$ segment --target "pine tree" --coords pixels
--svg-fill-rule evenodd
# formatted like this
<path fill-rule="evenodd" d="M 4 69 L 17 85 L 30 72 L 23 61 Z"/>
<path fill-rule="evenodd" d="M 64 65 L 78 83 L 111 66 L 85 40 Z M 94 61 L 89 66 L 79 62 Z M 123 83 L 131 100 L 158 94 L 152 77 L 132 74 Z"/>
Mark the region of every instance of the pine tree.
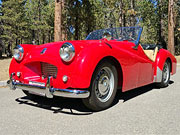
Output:
<path fill-rule="evenodd" d="M 180 1 L 179 0 L 175 0 L 175 17 L 174 15 L 175 21 L 175 55 L 180 55 Z"/>
<path fill-rule="evenodd" d="M 174 30 L 175 26 L 174 19 L 174 0 L 169 0 L 168 15 L 168 50 L 174 55 L 175 54 L 174 45 Z"/>
<path fill-rule="evenodd" d="M 153 2 L 152 1 L 144 0 L 142 1 L 140 1 L 136 4 L 138 4 L 138 15 L 140 16 L 139 18 L 141 19 L 141 23 L 140 24 L 143 28 L 143 34 L 141 38 L 141 42 L 143 43 L 156 44 L 158 43 L 158 26 L 157 22 L 158 24 L 158 19 L 157 8 L 155 7 Z"/>
<path fill-rule="evenodd" d="M 62 39 L 62 6 L 64 1 L 62 0 L 55 0 L 55 15 L 54 30 L 54 38 L 55 36 L 54 40 L 57 41 L 61 41 Z"/>
<path fill-rule="evenodd" d="M 44 43 L 53 41 L 54 27 L 54 1 L 52 0 L 46 1 L 48 0 L 27 0 L 25 7 L 26 15 L 27 22 L 29 27 L 28 28 L 29 34 L 28 32 L 28 37 L 27 41 L 28 43 L 32 43 L 33 40 L 36 44 L 42 44 Z"/>
<path fill-rule="evenodd" d="M 2 21 L 0 20 L 0 58 L 2 58 L 2 55 L 4 46 L 2 42 L 1 35 L 3 34 Z M 2 6 L 0 2 L 0 19 L 1 17 L 3 14 L 2 10 Z"/>
<path fill-rule="evenodd" d="M 3 39 L 4 44 L 7 44 L 8 46 L 8 51 L 10 54 L 11 55 L 12 46 L 22 43 L 23 38 L 27 37 L 25 32 L 24 29 L 26 29 L 26 25 L 24 8 L 25 2 L 24 0 L 3 0 L 2 3 L 2 11 L 3 15 L 0 16 L 0 18 L 2 25 L 3 32 L 1 36 L 2 41 Z"/>

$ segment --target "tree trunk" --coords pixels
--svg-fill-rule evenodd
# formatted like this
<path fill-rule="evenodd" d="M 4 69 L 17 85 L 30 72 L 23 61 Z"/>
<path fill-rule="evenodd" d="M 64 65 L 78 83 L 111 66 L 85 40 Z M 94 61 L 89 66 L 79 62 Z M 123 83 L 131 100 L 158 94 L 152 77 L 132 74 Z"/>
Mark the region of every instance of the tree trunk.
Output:
<path fill-rule="evenodd" d="M 54 29 L 54 39 L 55 43 L 57 41 L 62 41 L 67 39 L 67 36 L 65 28 L 63 26 L 63 20 L 62 13 L 64 8 L 65 2 L 65 0 L 55 0 L 55 19 L 54 26 L 55 24 Z"/>
<path fill-rule="evenodd" d="M 77 14 L 76 17 L 75 22 L 76 20 L 75 27 L 75 40 L 79 40 L 79 23 L 78 25 L 79 20 L 79 16 Z"/>
<path fill-rule="evenodd" d="M 55 19 L 54 26 L 55 24 L 54 29 L 54 39 L 55 43 L 57 41 L 62 41 L 62 26 L 61 28 L 62 22 L 62 0 L 55 0 Z"/>
<path fill-rule="evenodd" d="M 48 35 L 48 42 L 51 42 L 51 30 L 49 30 Z"/>
<path fill-rule="evenodd" d="M 174 46 L 174 26 L 175 28 L 174 19 L 174 0 L 169 0 L 168 13 L 168 49 L 174 56 L 175 51 Z"/>
<path fill-rule="evenodd" d="M 162 19 L 161 14 L 162 14 L 161 10 L 161 6 L 162 4 L 161 0 L 157 1 L 158 5 L 157 3 L 158 7 L 158 34 L 157 32 L 158 40 L 158 44 L 162 44 L 162 30 L 161 32 L 162 28 Z M 163 48 L 164 48 L 164 47 L 163 46 Z"/>
<path fill-rule="evenodd" d="M 122 0 L 120 0 L 119 3 L 120 3 L 119 6 L 120 11 L 119 14 L 119 24 L 122 28 L 123 26 L 123 4 Z"/>
<path fill-rule="evenodd" d="M 0 58 L 2 58 L 3 48 L 3 46 L 1 44 L 1 39 L 0 42 Z"/>
<path fill-rule="evenodd" d="M 44 33 L 43 32 L 42 39 L 42 44 L 46 43 L 45 42 L 46 37 Z"/>
<path fill-rule="evenodd" d="M 64 41 L 64 40 L 67 40 L 67 31 L 63 22 L 64 22 L 64 20 L 66 18 L 62 17 L 62 20 L 61 20 L 62 21 L 61 27 L 62 27 L 62 40 Z M 61 9 L 62 10 L 62 13 L 65 7 L 65 3 L 66 1 L 65 0 L 62 0 Z M 63 15 L 62 15 L 63 16 Z"/>
<path fill-rule="evenodd" d="M 7 57 L 12 57 L 12 43 L 10 42 L 8 43 L 7 52 Z"/>
<path fill-rule="evenodd" d="M 162 18 L 163 12 L 162 10 L 163 2 L 164 1 L 160 0 L 158 2 L 157 0 L 158 10 L 158 32 L 157 30 L 158 44 L 159 44 L 165 49 L 167 49 L 167 44 L 165 40 L 165 37 L 163 33 L 163 16 Z"/>
<path fill-rule="evenodd" d="M 127 14 L 123 13 L 123 26 L 126 27 L 126 15 Z"/>
<path fill-rule="evenodd" d="M 130 18 L 131 22 L 130 25 L 133 26 L 135 26 L 135 4 L 134 0 L 131 0 L 131 5 L 130 3 L 131 7 L 132 15 L 131 16 L 131 20 Z"/>

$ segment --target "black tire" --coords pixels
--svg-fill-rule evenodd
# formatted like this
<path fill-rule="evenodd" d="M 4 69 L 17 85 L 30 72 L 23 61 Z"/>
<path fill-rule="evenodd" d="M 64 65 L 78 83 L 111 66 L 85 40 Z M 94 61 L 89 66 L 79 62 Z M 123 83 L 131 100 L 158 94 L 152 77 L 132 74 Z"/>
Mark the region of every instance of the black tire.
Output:
<path fill-rule="evenodd" d="M 161 88 L 167 87 L 169 85 L 170 79 L 170 73 L 171 71 L 170 64 L 167 60 L 164 64 L 162 74 L 162 79 L 160 83 L 157 83 L 157 86 Z"/>
<path fill-rule="evenodd" d="M 90 88 L 90 95 L 88 98 L 84 99 L 82 99 L 83 102 L 86 107 L 94 111 L 98 111 L 103 110 L 111 106 L 114 100 L 116 94 L 117 88 L 118 79 L 116 67 L 108 61 L 104 61 L 99 64 L 98 65 L 95 70 L 92 77 Z"/>
<path fill-rule="evenodd" d="M 38 95 L 36 95 L 32 94 L 25 90 L 22 90 L 25 95 L 30 98 L 33 99 L 38 97 Z"/>

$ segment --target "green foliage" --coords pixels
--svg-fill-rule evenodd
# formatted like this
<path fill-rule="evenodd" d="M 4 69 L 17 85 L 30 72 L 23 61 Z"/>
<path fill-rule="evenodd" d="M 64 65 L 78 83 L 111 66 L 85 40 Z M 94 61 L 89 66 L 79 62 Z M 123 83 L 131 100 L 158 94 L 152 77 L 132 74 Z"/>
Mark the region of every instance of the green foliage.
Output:
<path fill-rule="evenodd" d="M 143 34 L 141 38 L 141 43 L 157 44 L 161 44 L 165 48 L 167 48 L 168 36 L 168 0 L 110 0 L 83 0 L 82 3 L 77 0 L 66 0 L 66 5 L 64 14 L 64 18 L 68 18 L 65 22 L 67 29 L 72 28 L 76 31 L 74 32 L 68 32 L 69 39 L 84 39 L 89 32 L 97 29 L 113 27 L 130 26 L 138 25 L 143 27 Z M 176 25 L 175 30 L 175 47 L 180 48 L 178 46 L 180 41 L 179 37 L 180 37 L 180 0 L 175 0 L 176 9 L 175 10 L 176 15 L 175 16 Z M 135 23 L 139 20 L 138 24 Z"/>
<path fill-rule="evenodd" d="M 3 41 L 7 44 L 11 44 L 15 45 L 15 43 L 20 43 L 22 39 L 26 37 L 26 34 L 24 30 L 25 28 L 26 30 L 27 24 L 25 20 L 25 14 L 24 9 L 25 1 L 23 0 L 7 0 L 2 3 L 2 13 L 0 17 L 0 20 L 3 25 L 2 24 L 2 28 L 3 32 L 1 36 L 1 40 L 5 40 Z"/>
<path fill-rule="evenodd" d="M 143 26 L 143 33 L 142 42 L 145 43 L 145 42 L 148 43 L 153 43 L 151 42 L 157 43 L 157 36 L 158 24 L 157 26 L 158 18 L 157 10 L 158 9 L 154 8 L 154 4 L 152 2 L 145 0 L 141 1 L 140 1 L 137 3 L 139 8 L 138 11 L 139 16 L 142 18 L 141 24 L 139 25 Z"/>
<path fill-rule="evenodd" d="M 84 0 L 81 2 L 78 0 L 66 0 L 65 5 L 64 11 L 63 14 L 63 18 L 65 18 L 63 21 L 65 27 L 67 32 L 68 38 L 73 40 L 74 39 L 78 40 L 79 39 L 83 39 L 92 31 L 98 26 L 96 22 L 98 20 L 96 20 L 99 16 L 98 14 L 99 12 L 97 8 L 96 7 L 98 3 L 99 2 L 97 2 L 93 0 Z"/>
<path fill-rule="evenodd" d="M 168 39 L 168 0 L 104 0 L 65 0 L 65 6 L 64 4 L 62 19 L 63 17 L 63 29 L 66 35 L 68 40 L 73 40 L 84 39 L 92 31 L 98 29 L 113 27 L 130 26 L 139 25 L 143 27 L 142 43 L 161 44 L 166 48 Z M 33 40 L 37 44 L 42 44 L 48 42 L 52 42 L 54 38 L 54 0 L 2 0 L 2 6 L 0 6 L 0 39 L 5 45 L 9 44 L 13 46 L 20 43 L 32 43 Z M 179 46 L 180 42 L 180 0 L 175 0 L 175 40 L 176 48 L 180 48 Z M 139 20 L 138 24 L 135 23 Z"/>
<path fill-rule="evenodd" d="M 18 44 L 27 43 L 31 44 L 33 40 L 37 44 L 42 44 L 47 42 L 51 42 L 53 41 L 54 33 L 54 0 L 2 0 L 2 5 L 0 11 L 0 19 L 1 27 L 0 25 L 1 32 L 0 39 L 3 43 L 3 44 L 7 46 L 6 48 L 12 48 L 16 45 Z"/>
<path fill-rule="evenodd" d="M 69 39 L 85 39 L 86 36 L 92 31 L 98 29 L 113 27 L 118 27 L 122 26 L 119 22 L 120 14 L 120 10 L 121 6 L 119 5 L 123 4 L 122 8 L 123 8 L 122 12 L 127 14 L 124 20 L 126 21 L 126 22 L 124 26 L 130 26 L 130 18 L 133 16 L 135 19 L 136 14 L 135 10 L 128 6 L 128 1 L 126 0 L 121 0 L 121 2 L 118 0 L 110 0 L 112 1 L 106 0 L 84 0 L 81 2 L 78 0 L 66 0 L 63 15 L 66 19 L 64 20 L 64 24 L 67 29 L 68 40 Z"/>
<path fill-rule="evenodd" d="M 27 0 L 26 3 L 25 7 L 26 11 L 26 16 L 27 22 L 29 27 L 28 28 L 29 35 L 28 36 L 29 42 L 35 41 L 36 44 L 42 44 L 46 42 L 50 42 L 53 40 L 54 26 L 54 1 L 40 0 Z"/>

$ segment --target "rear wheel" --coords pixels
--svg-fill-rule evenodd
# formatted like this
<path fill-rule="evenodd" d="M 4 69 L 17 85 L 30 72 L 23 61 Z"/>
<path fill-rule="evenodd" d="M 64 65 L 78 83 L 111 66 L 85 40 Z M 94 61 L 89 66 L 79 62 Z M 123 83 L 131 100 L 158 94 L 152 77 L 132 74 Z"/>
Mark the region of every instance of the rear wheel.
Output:
<path fill-rule="evenodd" d="M 91 83 L 90 90 L 91 93 L 89 98 L 85 99 L 83 99 L 83 103 L 90 109 L 94 110 L 95 111 L 99 111 L 107 108 L 110 107 L 115 97 L 117 89 L 117 84 L 118 80 L 116 67 L 109 62 L 107 61 L 103 62 L 101 62 L 97 67 L 93 75 Z"/>
<path fill-rule="evenodd" d="M 163 87 L 161 88 L 166 87 L 167 87 L 169 83 L 170 79 L 170 63 L 167 61 L 166 61 L 163 68 L 162 75 L 162 81 L 159 83 L 157 83 L 158 88 L 159 87 Z"/>

